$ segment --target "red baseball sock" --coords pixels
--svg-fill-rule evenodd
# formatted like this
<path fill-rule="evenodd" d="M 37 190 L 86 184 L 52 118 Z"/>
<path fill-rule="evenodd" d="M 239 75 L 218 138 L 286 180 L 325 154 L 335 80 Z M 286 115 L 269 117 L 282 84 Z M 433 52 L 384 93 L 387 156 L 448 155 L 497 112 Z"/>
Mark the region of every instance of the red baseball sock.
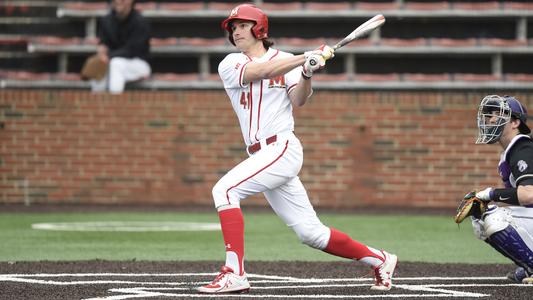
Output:
<path fill-rule="evenodd" d="M 372 251 L 365 245 L 352 239 L 348 235 L 333 228 L 330 228 L 331 234 L 328 244 L 323 251 L 338 256 L 351 259 L 355 259 L 360 260 L 366 257 L 376 258 L 382 261 L 384 259 Z"/>
<path fill-rule="evenodd" d="M 233 208 L 224 210 L 218 212 L 226 250 L 226 265 L 232 268 L 236 274 L 241 275 L 244 273 L 243 263 L 244 251 L 244 221 L 241 209 L 239 208 Z"/>

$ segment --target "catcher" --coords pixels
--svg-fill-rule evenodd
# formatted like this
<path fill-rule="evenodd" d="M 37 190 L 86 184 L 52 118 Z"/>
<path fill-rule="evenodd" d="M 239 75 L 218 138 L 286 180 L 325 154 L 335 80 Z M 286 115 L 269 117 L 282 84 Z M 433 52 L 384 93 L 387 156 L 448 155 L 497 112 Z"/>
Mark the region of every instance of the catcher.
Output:
<path fill-rule="evenodd" d="M 499 143 L 503 150 L 498 169 L 505 188 L 498 188 L 488 187 L 484 190 L 471 192 L 466 195 L 459 206 L 455 219 L 456 223 L 461 223 L 467 216 L 471 217 L 475 235 L 515 263 L 518 267 L 506 276 L 513 281 L 533 284 L 533 141 L 530 136 L 531 130 L 526 124 L 527 116 L 526 108 L 514 97 L 508 96 L 488 95 L 480 103 L 477 115 L 477 123 L 479 132 L 476 144 L 490 144 Z"/>

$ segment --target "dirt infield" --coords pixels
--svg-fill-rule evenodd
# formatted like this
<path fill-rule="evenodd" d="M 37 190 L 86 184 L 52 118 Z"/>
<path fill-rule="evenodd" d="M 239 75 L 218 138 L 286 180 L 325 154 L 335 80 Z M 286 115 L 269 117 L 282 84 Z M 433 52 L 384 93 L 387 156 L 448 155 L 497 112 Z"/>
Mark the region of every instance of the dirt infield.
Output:
<path fill-rule="evenodd" d="M 228 295 L 222 299 L 356 299 L 375 298 L 426 299 L 441 298 L 472 299 L 476 298 L 495 299 L 530 299 L 533 294 L 533 285 L 514 284 L 503 277 L 514 266 L 510 265 L 466 265 L 454 264 L 400 263 L 394 281 L 395 287 L 387 293 L 369 290 L 372 282 L 369 270 L 359 263 L 345 262 L 326 263 L 322 262 L 247 262 L 247 271 L 252 288 L 248 294 Z M 220 262 L 119 262 L 94 260 L 74 262 L 0 262 L 0 299 L 174 299 L 211 298 L 194 292 L 194 287 L 211 280 L 215 272 L 220 266 Z"/>

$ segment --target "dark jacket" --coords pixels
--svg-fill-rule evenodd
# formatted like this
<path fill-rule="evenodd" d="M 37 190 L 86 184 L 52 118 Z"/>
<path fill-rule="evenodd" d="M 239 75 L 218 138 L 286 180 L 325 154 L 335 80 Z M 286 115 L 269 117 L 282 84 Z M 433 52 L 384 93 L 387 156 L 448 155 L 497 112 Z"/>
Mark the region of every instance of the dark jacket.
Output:
<path fill-rule="evenodd" d="M 150 26 L 147 20 L 137 11 L 134 8 L 125 20 L 119 20 L 113 10 L 107 15 L 100 19 L 98 36 L 101 44 L 106 45 L 109 49 L 109 58 L 118 57 L 133 58 L 137 57 L 142 59 L 148 61 L 150 48 L 149 42 L 150 40 Z"/>

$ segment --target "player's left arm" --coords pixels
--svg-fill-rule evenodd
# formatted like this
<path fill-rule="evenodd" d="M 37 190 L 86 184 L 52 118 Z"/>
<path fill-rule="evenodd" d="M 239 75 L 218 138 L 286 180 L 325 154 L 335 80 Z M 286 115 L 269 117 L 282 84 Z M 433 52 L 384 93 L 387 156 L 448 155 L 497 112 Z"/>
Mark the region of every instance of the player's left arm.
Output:
<path fill-rule="evenodd" d="M 516 183 L 516 187 L 497 188 L 489 187 L 476 193 L 476 197 L 484 201 L 493 201 L 513 205 L 517 205 L 526 206 L 533 205 L 533 143 L 522 143 L 517 145 L 516 145 L 511 154 L 509 164 L 511 167 L 511 171 Z"/>
<path fill-rule="evenodd" d="M 517 189 L 517 196 L 519 204 L 523 206 L 533 205 L 533 143 L 521 143 L 516 146 L 518 148 L 513 153 L 512 160 L 509 164 L 513 167 L 511 171 L 516 179 Z"/>
<path fill-rule="evenodd" d="M 300 79 L 298 83 L 295 87 L 295 88 L 290 91 L 289 96 L 293 105 L 299 107 L 299 106 L 303 106 L 311 96 L 313 92 L 312 87 L 312 82 L 311 78 L 307 79 L 304 76 L 300 76 Z"/>
<path fill-rule="evenodd" d="M 519 203 L 523 206 L 529 206 L 533 205 L 533 185 L 519 185 L 517 188 L 517 192 Z"/>
<path fill-rule="evenodd" d="M 293 91 L 289 93 L 289 97 L 291 100 L 294 106 L 301 106 L 305 104 L 312 94 L 311 79 L 314 73 L 324 68 L 326 61 L 322 55 L 316 54 L 312 54 L 307 57 L 305 62 L 301 68 L 301 74 L 298 85 Z"/>

